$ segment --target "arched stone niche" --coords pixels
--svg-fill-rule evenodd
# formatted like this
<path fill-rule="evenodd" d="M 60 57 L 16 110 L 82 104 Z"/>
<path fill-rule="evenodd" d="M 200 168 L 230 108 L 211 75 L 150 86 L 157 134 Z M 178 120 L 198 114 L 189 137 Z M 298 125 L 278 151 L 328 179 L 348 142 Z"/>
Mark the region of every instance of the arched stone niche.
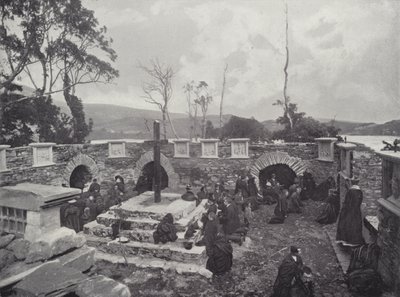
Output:
<path fill-rule="evenodd" d="M 81 154 L 81 153 L 73 157 L 71 161 L 69 161 L 64 172 L 63 177 L 64 182 L 69 185 L 70 177 L 72 173 L 76 167 L 82 165 L 87 167 L 94 178 L 97 178 L 99 181 L 98 173 L 99 175 L 99 169 L 97 164 L 94 159 L 88 156 L 89 155 Z"/>
<path fill-rule="evenodd" d="M 168 176 L 168 187 L 174 189 L 178 188 L 179 180 L 179 175 L 175 172 L 173 167 L 169 160 L 165 155 L 161 154 L 160 159 L 160 163 L 161 165 L 165 170 Z M 149 151 L 145 153 L 144 153 L 136 163 L 136 166 L 133 173 L 133 177 L 135 182 L 137 183 L 139 177 L 145 165 L 150 162 L 154 161 L 154 158 L 153 151 Z"/>

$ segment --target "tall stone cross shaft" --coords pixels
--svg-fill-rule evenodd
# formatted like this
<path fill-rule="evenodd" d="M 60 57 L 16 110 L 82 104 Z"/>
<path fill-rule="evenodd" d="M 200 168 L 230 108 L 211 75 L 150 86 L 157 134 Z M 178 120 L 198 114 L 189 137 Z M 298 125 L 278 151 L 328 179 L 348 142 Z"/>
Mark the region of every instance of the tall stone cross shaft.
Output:
<path fill-rule="evenodd" d="M 160 154 L 160 122 L 158 121 L 154 121 L 153 128 L 153 132 L 154 142 L 153 146 L 154 158 L 154 177 L 153 181 L 154 197 L 154 202 L 156 203 L 161 202 L 161 175 Z"/>

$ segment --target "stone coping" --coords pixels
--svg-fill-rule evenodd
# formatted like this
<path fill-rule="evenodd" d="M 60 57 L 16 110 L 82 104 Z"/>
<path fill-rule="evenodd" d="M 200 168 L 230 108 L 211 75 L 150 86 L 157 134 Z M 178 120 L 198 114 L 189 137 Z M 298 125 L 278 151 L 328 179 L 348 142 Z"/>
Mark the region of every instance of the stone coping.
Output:
<path fill-rule="evenodd" d="M 126 141 L 124 140 L 108 140 L 108 143 L 126 143 Z"/>
<path fill-rule="evenodd" d="M 337 141 L 337 138 L 325 137 L 321 137 L 319 138 L 315 138 L 315 141 L 320 142 L 332 142 Z"/>
<path fill-rule="evenodd" d="M 57 144 L 55 143 L 30 143 L 29 146 L 34 147 L 47 147 L 54 146 Z"/>
<path fill-rule="evenodd" d="M 14 186 L 8 186 L 0 187 L 0 205 L 3 206 L 22 209 L 27 210 L 35 211 L 39 211 L 42 207 L 54 200 L 63 198 L 68 199 L 72 196 L 78 195 L 82 192 L 78 189 L 61 187 L 37 184 L 27 183 L 21 183 Z"/>
<path fill-rule="evenodd" d="M 384 159 L 388 159 L 389 160 L 400 163 L 400 150 L 399 152 L 389 151 L 379 151 L 381 152 L 377 152 L 377 155 Z"/>
<path fill-rule="evenodd" d="M 0 145 L 0 151 L 3 150 L 8 149 L 6 148 L 10 148 L 10 145 Z"/>
<path fill-rule="evenodd" d="M 178 139 L 175 139 L 171 141 L 174 143 L 181 143 L 190 142 L 190 139 L 182 138 Z"/>
<path fill-rule="evenodd" d="M 338 147 L 345 150 L 351 150 L 356 148 L 357 146 L 356 144 L 352 143 L 347 143 L 341 142 L 336 144 L 337 146 Z"/>
<path fill-rule="evenodd" d="M 248 142 L 251 140 L 248 138 L 231 138 L 233 139 L 228 139 L 228 142 Z"/>
<path fill-rule="evenodd" d="M 198 141 L 203 142 L 218 142 L 221 140 L 217 139 L 201 139 Z"/>
<path fill-rule="evenodd" d="M 382 198 L 378 200 L 379 205 L 383 207 L 397 216 L 400 217 L 400 201 L 395 200 L 393 197 L 388 197 L 390 198 L 384 199 Z"/>

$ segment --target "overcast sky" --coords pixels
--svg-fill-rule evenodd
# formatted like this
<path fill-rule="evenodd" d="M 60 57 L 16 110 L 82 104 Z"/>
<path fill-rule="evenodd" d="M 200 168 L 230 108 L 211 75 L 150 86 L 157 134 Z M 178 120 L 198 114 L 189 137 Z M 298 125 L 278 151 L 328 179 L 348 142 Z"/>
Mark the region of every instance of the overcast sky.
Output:
<path fill-rule="evenodd" d="M 138 61 L 146 65 L 151 58 L 157 58 L 163 63 L 171 65 L 176 73 L 174 80 L 174 93 L 170 110 L 175 112 L 186 112 L 185 96 L 182 89 L 185 82 L 204 80 L 210 85 L 214 95 L 214 102 L 210 112 L 217 113 L 221 89 L 223 68 L 228 63 L 225 112 L 247 117 L 253 116 L 259 120 L 274 119 L 282 112 L 271 103 L 282 98 L 284 54 L 285 23 L 284 2 L 275 0 L 198 0 L 161 0 L 157 1 L 143 0 L 118 1 L 102 0 L 83 0 L 84 5 L 94 11 L 100 23 L 108 27 L 108 33 L 114 40 L 114 47 L 119 57 L 115 66 L 120 72 L 120 76 L 113 85 L 87 86 L 78 88 L 78 95 L 87 103 L 109 103 L 140 108 L 155 108 L 143 101 L 141 87 L 144 77 L 142 71 L 137 68 Z M 293 102 L 298 103 L 300 110 L 318 118 L 335 118 L 344 120 L 380 122 L 400 118 L 400 70 L 399 53 L 400 47 L 399 0 L 289 0 L 289 38 L 290 56 L 288 92 Z"/>

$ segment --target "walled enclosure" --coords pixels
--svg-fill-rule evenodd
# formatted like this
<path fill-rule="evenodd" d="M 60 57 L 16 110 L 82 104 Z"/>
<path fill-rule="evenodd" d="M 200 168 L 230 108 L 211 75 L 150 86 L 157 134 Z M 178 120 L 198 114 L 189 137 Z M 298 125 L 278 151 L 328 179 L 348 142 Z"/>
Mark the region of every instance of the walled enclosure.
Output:
<path fill-rule="evenodd" d="M 204 183 L 211 183 L 221 179 L 229 186 L 234 186 L 237 177 L 243 170 L 248 171 L 255 175 L 258 183 L 258 172 L 267 166 L 280 163 L 288 165 L 299 176 L 307 169 L 315 176 L 317 183 L 321 182 L 330 175 L 335 176 L 337 167 L 335 162 L 322 162 L 317 160 L 318 154 L 317 145 L 313 143 L 301 144 L 265 145 L 249 145 L 249 158 L 231 158 L 231 146 L 222 144 L 218 146 L 218 159 L 201 158 L 201 144 L 194 143 L 190 144 L 190 156 L 186 158 L 174 158 L 174 147 L 172 143 L 161 145 L 161 164 L 167 172 L 169 179 L 169 187 L 173 189 L 179 188 L 189 183 L 196 185 Z M 97 178 L 102 185 L 102 189 L 106 192 L 113 183 L 115 174 L 123 176 L 128 187 L 136 183 L 142 169 L 148 162 L 153 161 L 152 143 L 126 143 L 125 157 L 109 157 L 108 144 L 58 145 L 53 146 L 53 164 L 46 166 L 33 166 L 33 156 L 31 147 L 23 147 L 6 150 L 7 170 L 0 173 L 0 186 L 8 185 L 23 182 L 29 182 L 52 185 L 60 185 L 65 184 L 69 187 L 69 179 L 72 172 L 78 165 L 85 165 L 93 176 Z"/>

